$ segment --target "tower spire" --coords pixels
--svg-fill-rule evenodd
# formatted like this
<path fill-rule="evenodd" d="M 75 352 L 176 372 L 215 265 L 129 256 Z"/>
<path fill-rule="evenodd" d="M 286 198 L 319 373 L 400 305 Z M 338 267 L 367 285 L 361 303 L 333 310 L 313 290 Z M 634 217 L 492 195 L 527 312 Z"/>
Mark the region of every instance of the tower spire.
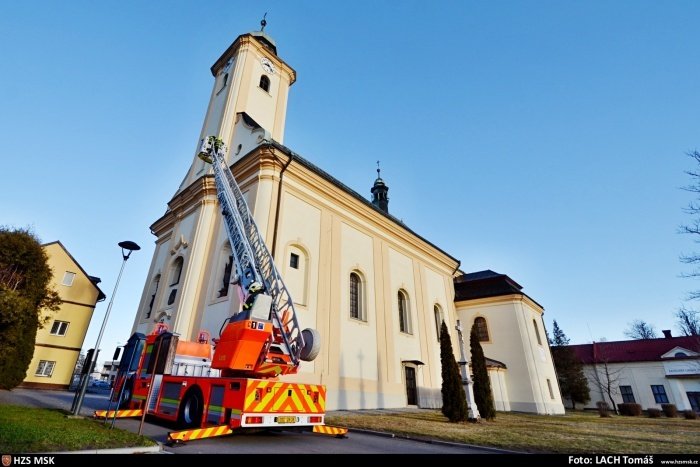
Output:
<path fill-rule="evenodd" d="M 377 161 L 377 177 L 371 190 L 372 196 L 372 204 L 381 210 L 388 214 L 388 200 L 389 202 L 388 193 L 389 187 L 385 184 L 381 177 L 380 170 L 380 161 Z"/>
<path fill-rule="evenodd" d="M 265 13 L 261 21 L 260 20 L 261 30 L 259 31 L 263 32 L 265 27 L 266 27 L 267 23 L 266 18 L 267 12 L 265 12 Z"/>

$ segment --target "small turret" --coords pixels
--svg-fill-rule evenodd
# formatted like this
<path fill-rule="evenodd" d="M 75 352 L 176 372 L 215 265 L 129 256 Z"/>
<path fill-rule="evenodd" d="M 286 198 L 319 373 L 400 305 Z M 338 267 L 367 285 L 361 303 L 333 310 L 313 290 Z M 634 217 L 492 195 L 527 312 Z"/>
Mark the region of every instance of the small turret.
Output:
<path fill-rule="evenodd" d="M 371 190 L 372 196 L 372 204 L 388 214 L 388 201 L 389 203 L 388 192 L 389 188 L 384 182 L 380 175 L 379 161 L 377 161 L 377 177 Z"/>

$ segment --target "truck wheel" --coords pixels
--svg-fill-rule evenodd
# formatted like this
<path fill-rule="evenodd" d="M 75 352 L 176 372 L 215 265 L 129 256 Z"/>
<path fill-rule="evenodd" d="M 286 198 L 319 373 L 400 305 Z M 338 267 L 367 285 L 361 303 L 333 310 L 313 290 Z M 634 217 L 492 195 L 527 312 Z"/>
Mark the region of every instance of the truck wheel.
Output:
<path fill-rule="evenodd" d="M 304 340 L 304 347 L 301 352 L 300 356 L 301 360 L 308 361 L 312 361 L 316 358 L 319 353 L 321 348 L 321 344 L 320 335 L 317 330 L 311 328 L 307 328 L 302 331 L 302 336 Z"/>
<path fill-rule="evenodd" d="M 133 384 L 132 380 L 127 380 L 124 384 L 124 386 L 118 406 L 119 409 L 128 409 L 132 398 L 132 390 Z"/>
<path fill-rule="evenodd" d="M 178 417 L 178 425 L 183 428 L 197 428 L 201 427 L 201 424 L 203 412 L 203 398 L 200 390 L 197 388 L 189 391 L 185 396 L 181 404 L 180 405 Z"/>

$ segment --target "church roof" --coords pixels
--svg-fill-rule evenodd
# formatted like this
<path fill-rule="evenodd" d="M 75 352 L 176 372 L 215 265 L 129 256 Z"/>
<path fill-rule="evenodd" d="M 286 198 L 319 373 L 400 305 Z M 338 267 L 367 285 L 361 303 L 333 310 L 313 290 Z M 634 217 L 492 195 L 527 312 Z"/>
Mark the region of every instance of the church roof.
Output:
<path fill-rule="evenodd" d="M 334 177 L 325 171 L 285 146 L 275 141 L 272 141 L 267 144 L 283 152 L 301 165 L 328 181 L 376 212 L 395 223 L 408 232 L 428 244 L 459 264 L 458 260 L 446 252 L 412 230 L 399 219 L 384 211 L 373 204 L 369 200 Z"/>
<path fill-rule="evenodd" d="M 700 336 L 683 336 L 681 337 L 668 337 L 652 339 L 643 339 L 623 341 L 601 342 L 595 342 L 591 344 L 573 345 L 569 346 L 581 362 L 586 364 L 606 362 L 611 363 L 654 361 L 661 361 L 664 354 L 676 347 L 680 347 L 695 352 L 700 352 Z"/>
<path fill-rule="evenodd" d="M 501 274 L 491 270 L 485 270 L 476 272 L 463 274 L 454 278 L 455 294 L 455 301 L 459 301 L 516 294 L 527 297 L 541 307 L 538 303 L 528 296 L 522 291 L 522 286 L 505 274 Z"/>

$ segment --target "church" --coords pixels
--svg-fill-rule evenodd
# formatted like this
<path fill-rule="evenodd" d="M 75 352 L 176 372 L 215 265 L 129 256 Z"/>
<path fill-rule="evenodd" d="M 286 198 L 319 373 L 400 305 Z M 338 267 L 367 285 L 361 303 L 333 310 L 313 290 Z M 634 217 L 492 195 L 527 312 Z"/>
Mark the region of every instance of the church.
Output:
<path fill-rule="evenodd" d="M 301 328 L 315 328 L 321 336 L 321 351 L 313 362 L 303 362 L 297 375 L 282 377 L 292 381 L 327 385 L 327 410 L 343 410 L 408 407 L 436 408 L 442 406 L 439 328 L 443 321 L 447 324 L 458 361 L 460 345 L 456 327 L 458 319 L 465 330 L 465 348 L 469 359 L 469 330 L 475 322 L 486 357 L 497 410 L 561 415 L 564 410 L 542 318 L 543 307 L 522 292 L 522 287 L 509 277 L 489 270 L 467 274 L 460 270 L 460 261 L 389 214 L 389 188 L 378 172 L 369 200 L 283 144 L 288 93 L 296 78 L 296 71 L 278 55 L 275 41 L 263 30 L 240 35 L 210 68 L 214 79 L 200 138 L 215 134 L 228 145 L 227 161 L 247 201 L 259 229 L 294 300 Z M 225 320 L 241 308 L 240 298 L 230 280 L 232 265 L 231 247 L 222 221 L 211 167 L 193 154 L 192 163 L 163 215 L 151 225 L 156 245 L 132 331 L 148 333 L 160 322 L 183 339 L 194 340 L 202 329 L 217 337 Z"/>

